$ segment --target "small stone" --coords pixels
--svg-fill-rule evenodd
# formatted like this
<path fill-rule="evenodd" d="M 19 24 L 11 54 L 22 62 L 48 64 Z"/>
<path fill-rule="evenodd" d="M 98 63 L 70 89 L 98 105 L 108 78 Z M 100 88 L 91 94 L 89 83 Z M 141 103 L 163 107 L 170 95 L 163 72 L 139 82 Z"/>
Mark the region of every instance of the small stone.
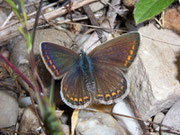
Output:
<path fill-rule="evenodd" d="M 164 118 L 165 115 L 161 112 L 159 112 L 159 113 L 155 115 L 153 122 L 157 123 L 161 123 Z M 159 126 L 155 124 L 153 124 L 153 129 L 154 127 L 155 131 L 159 131 Z"/>
<path fill-rule="evenodd" d="M 143 133 L 140 126 L 139 125 L 137 121 L 138 120 L 136 120 L 129 118 L 124 117 L 115 115 L 116 119 L 118 120 L 119 124 L 127 130 L 127 132 L 133 135 L 139 135 Z M 113 111 L 113 113 L 122 114 L 129 116 L 135 117 L 134 114 L 131 109 L 129 105 L 126 101 L 127 100 L 124 100 L 119 102 L 114 106 Z"/>
<path fill-rule="evenodd" d="M 163 124 L 173 128 L 174 129 L 179 130 L 180 128 L 180 97 L 176 102 L 170 109 L 166 115 L 162 123 Z M 161 135 L 171 135 L 173 134 L 163 132 L 163 134 Z M 164 127 L 163 129 L 165 129 Z"/>
<path fill-rule="evenodd" d="M 16 97 L 13 95 L 17 95 L 16 94 L 12 92 L 8 92 L 8 90 L 2 90 L 2 87 L 0 90 L 0 128 L 3 128 L 12 126 L 16 124 L 18 116 L 18 103 Z"/>
<path fill-rule="evenodd" d="M 20 107 L 24 107 L 24 108 L 32 104 L 31 99 L 30 97 L 20 97 L 19 100 L 19 105 Z"/>
<path fill-rule="evenodd" d="M 21 119 L 19 128 L 19 132 L 27 133 L 28 132 L 33 132 L 37 130 L 40 126 L 37 116 L 36 117 L 34 110 L 33 112 L 33 107 L 29 107 L 25 109 Z"/>
<path fill-rule="evenodd" d="M 125 131 L 111 115 L 104 113 L 96 112 L 92 112 L 80 111 L 79 116 L 79 120 L 76 129 L 76 135 L 127 135 L 127 133 Z"/>

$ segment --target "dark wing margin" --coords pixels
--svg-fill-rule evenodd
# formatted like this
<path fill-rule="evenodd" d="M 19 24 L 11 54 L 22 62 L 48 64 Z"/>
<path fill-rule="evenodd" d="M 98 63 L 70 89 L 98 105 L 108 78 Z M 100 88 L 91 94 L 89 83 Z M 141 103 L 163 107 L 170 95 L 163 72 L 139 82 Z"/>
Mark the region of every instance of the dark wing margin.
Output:
<path fill-rule="evenodd" d="M 77 58 L 78 60 L 78 54 L 77 54 L 73 51 L 72 50 L 56 44 L 48 42 L 42 42 L 39 46 L 40 53 L 44 63 L 47 68 L 55 80 L 56 79 L 60 79 L 64 73 L 65 73 L 71 69 L 76 60 Z"/>
<path fill-rule="evenodd" d="M 126 69 L 127 68 L 130 66 L 136 56 L 139 47 L 140 41 L 140 34 L 137 32 L 129 32 L 131 33 L 124 34 L 111 40 L 106 42 L 99 46 L 94 49 L 88 54 L 92 61 L 92 62 L 97 63 L 105 64 L 108 65 L 112 65 L 117 67 Z"/>

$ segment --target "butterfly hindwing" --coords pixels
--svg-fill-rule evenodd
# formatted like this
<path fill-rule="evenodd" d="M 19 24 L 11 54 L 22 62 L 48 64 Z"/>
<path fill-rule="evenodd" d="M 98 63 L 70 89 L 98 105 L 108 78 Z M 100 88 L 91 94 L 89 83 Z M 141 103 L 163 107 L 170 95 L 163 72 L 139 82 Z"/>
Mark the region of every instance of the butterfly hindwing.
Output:
<path fill-rule="evenodd" d="M 99 103 L 104 104 L 111 104 L 120 100 L 124 98 L 128 93 L 127 89 L 128 85 L 127 81 L 124 76 L 121 70 L 117 68 L 114 66 L 109 66 L 98 64 L 94 65 L 93 64 L 94 70 L 94 76 L 96 83 L 96 89 L 94 92 L 94 100 Z"/>
<path fill-rule="evenodd" d="M 96 63 L 106 64 L 108 67 L 108 65 L 112 65 L 117 67 L 125 69 L 129 67 L 133 61 L 136 56 L 138 48 L 139 48 L 140 36 L 138 32 L 129 32 L 131 33 L 124 34 L 120 36 L 103 44 L 99 46 L 94 49 L 88 54 L 93 62 Z"/>
<path fill-rule="evenodd" d="M 54 79 L 58 79 L 62 77 L 63 74 L 70 70 L 78 58 L 78 54 L 77 54 L 73 51 L 72 50 L 61 46 L 53 43 L 47 42 L 42 42 L 40 45 L 40 50 L 41 56 L 47 68 L 50 72 L 52 75 Z"/>
<path fill-rule="evenodd" d="M 91 100 L 91 96 L 89 92 L 86 88 L 85 85 L 83 78 L 82 72 L 78 66 L 75 66 L 74 68 L 65 74 L 65 75 L 62 80 L 61 85 L 61 96 L 64 102 L 69 106 L 73 108 L 80 109 L 87 107 L 90 104 Z"/>

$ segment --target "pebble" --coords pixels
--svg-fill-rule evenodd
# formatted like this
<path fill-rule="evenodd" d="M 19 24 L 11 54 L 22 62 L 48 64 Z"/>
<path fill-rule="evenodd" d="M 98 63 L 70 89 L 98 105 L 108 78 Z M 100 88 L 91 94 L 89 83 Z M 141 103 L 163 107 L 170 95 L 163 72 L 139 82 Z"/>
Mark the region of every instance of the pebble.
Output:
<path fill-rule="evenodd" d="M 165 116 L 162 112 L 160 112 L 156 114 L 154 118 L 153 122 L 157 123 L 161 123 Z M 153 124 L 153 129 L 154 127 L 155 131 L 159 131 L 159 126 L 155 124 Z"/>
<path fill-rule="evenodd" d="M 120 116 L 115 115 L 115 116 L 120 124 L 122 126 L 126 128 L 127 132 L 132 134 L 133 135 L 138 135 L 142 134 L 142 131 L 137 121 L 137 120 L 132 119 Z M 116 104 L 113 109 L 113 113 L 121 114 L 129 116 L 135 117 L 129 105 L 126 101 L 127 100 L 122 100 L 122 101 Z M 123 122 L 123 126 L 122 124 Z"/>
<path fill-rule="evenodd" d="M 19 106 L 23 108 L 24 108 L 32 104 L 31 99 L 30 97 L 20 97 L 19 100 Z"/>
<path fill-rule="evenodd" d="M 95 112 L 90 112 L 80 111 L 79 116 L 79 120 L 76 129 L 76 135 L 109 135 L 127 135 L 127 133 L 125 131 L 111 115 L 105 113 Z"/>
<path fill-rule="evenodd" d="M 2 87 L 0 90 L 0 128 L 3 128 L 12 126 L 16 124 L 18 116 L 18 103 L 16 98 L 16 94 L 13 92 L 8 91 L 10 90 L 2 90 Z"/>

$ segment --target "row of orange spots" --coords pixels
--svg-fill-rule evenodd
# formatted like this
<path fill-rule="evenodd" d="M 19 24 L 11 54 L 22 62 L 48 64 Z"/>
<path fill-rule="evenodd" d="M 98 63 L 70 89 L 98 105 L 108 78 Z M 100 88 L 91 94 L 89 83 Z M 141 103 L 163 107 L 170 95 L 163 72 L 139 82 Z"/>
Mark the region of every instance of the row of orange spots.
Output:
<path fill-rule="evenodd" d="M 61 75 L 60 74 L 58 70 L 55 65 L 54 65 L 52 61 L 49 57 L 48 55 L 45 55 L 48 60 L 46 60 L 48 64 L 49 61 L 50 65 L 50 68 L 53 68 L 54 71 L 57 76 Z M 46 53 L 45 52 L 45 54 L 46 54 Z"/>
<path fill-rule="evenodd" d="M 128 61 L 132 60 L 131 59 L 131 55 L 132 55 L 135 48 L 135 44 L 134 46 L 135 42 L 134 40 L 133 42 L 132 45 L 133 43 L 131 50 L 130 51 L 130 55 L 127 56 L 127 59 L 124 64 L 125 68 L 128 64 Z"/>
<path fill-rule="evenodd" d="M 114 92 L 112 92 L 112 96 L 115 96 L 117 94 Z"/>
<path fill-rule="evenodd" d="M 116 92 L 112 92 L 111 95 L 113 96 L 118 95 L 123 88 L 123 86 L 121 86 L 121 90 L 116 90 Z M 105 97 L 106 99 L 110 97 L 110 94 L 105 94 Z M 98 98 L 103 97 L 103 94 L 98 94 L 97 96 Z"/>
<path fill-rule="evenodd" d="M 72 101 L 78 102 L 78 98 L 75 98 L 71 97 L 67 94 L 66 93 L 66 97 L 70 99 Z M 83 102 L 83 99 L 85 100 L 88 99 L 88 96 L 85 96 L 82 100 L 82 98 L 79 98 L 79 102 Z"/>

